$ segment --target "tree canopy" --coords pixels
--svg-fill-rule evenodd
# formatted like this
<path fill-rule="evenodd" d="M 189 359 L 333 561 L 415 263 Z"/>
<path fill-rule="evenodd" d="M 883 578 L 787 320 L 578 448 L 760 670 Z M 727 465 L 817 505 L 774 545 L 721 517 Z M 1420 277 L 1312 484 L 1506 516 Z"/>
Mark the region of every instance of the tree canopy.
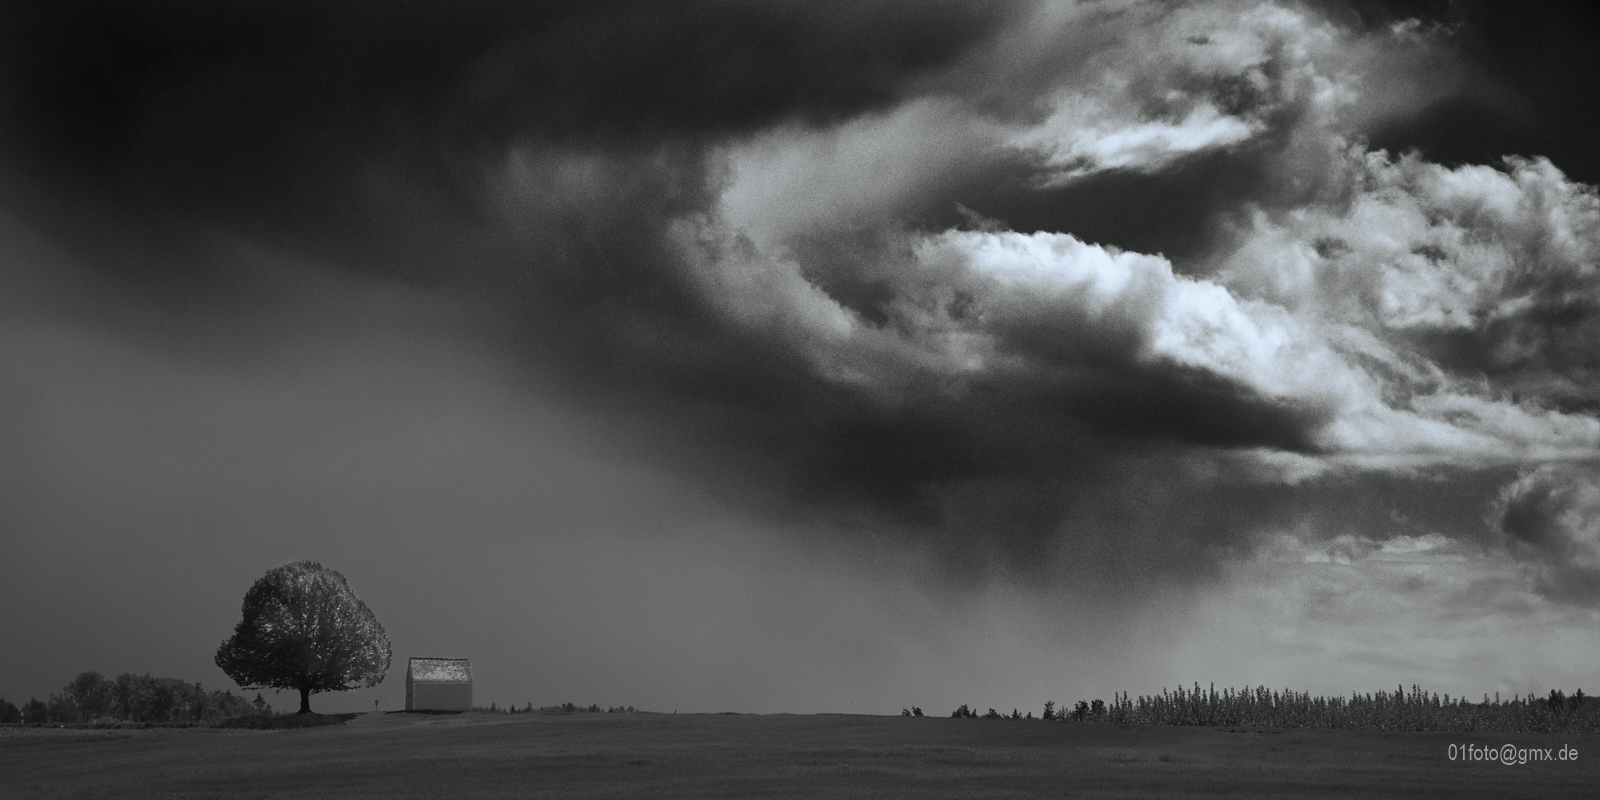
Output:
<path fill-rule="evenodd" d="M 368 607 L 352 592 L 343 574 L 311 561 L 300 561 L 272 569 L 254 583 L 244 597 L 241 620 L 232 637 L 221 643 L 214 662 L 244 689 L 272 688 L 300 691 L 300 713 L 310 713 L 309 694 L 381 684 L 391 664 L 391 647 L 382 627 Z"/>

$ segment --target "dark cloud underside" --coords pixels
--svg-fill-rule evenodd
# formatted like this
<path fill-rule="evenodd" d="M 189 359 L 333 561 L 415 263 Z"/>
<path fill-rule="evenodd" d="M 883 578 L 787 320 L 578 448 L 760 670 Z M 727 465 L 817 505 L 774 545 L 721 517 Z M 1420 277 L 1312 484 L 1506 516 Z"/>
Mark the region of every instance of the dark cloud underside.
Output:
<path fill-rule="evenodd" d="M 7 10 L 7 125 L 13 148 L 68 176 L 191 204 L 235 204 L 252 211 L 319 198 L 313 192 L 351 180 L 367 159 L 392 155 L 425 160 L 465 158 L 529 136 L 588 144 L 731 134 L 790 117 L 820 125 L 892 103 L 914 88 L 918 76 L 947 65 L 992 31 L 1006 12 L 955 3 L 917 4 L 915 15 L 893 3 L 855 4 L 846 13 L 802 3 L 675 3 L 467 2 L 446 13 L 420 3 L 280 3 L 244 6 L 179 3 L 74 2 Z"/>

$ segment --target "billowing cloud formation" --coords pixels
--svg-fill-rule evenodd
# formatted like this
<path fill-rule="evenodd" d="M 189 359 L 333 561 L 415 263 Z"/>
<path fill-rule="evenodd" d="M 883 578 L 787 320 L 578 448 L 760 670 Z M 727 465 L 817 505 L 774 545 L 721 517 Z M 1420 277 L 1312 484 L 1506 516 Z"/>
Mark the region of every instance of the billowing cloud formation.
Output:
<path fill-rule="evenodd" d="M 1484 574 L 1533 563 L 1550 602 L 1592 605 L 1587 491 L 1566 480 L 1600 459 L 1600 200 L 1537 148 L 1448 165 L 1396 138 L 1415 114 L 1474 91 L 1459 22 L 1283 2 L 1214 0 L 1184 3 L 871 3 L 840 10 L 815 4 L 471 3 L 433 13 L 414 7 L 275 5 L 240 10 L 98 2 L 2 12 L 4 195 L 19 221 L 66 255 L 15 259 L 4 268 L 12 302 L 49 325 L 88 329 L 208 364 L 254 363 L 284 349 L 281 322 L 340 301 L 333 285 L 407 296 L 414 328 L 508 359 L 522 384 L 603 419 L 625 450 L 793 538 L 929 554 L 936 582 L 1011 581 L 1133 603 L 1148 586 L 1246 580 L 1230 564 L 1362 542 L 1361 564 L 1399 552 L 1471 553 Z M 1352 593 L 1394 593 L 1395 583 L 1377 579 Z"/>
<path fill-rule="evenodd" d="M 1600 254 L 1600 200 L 1592 187 L 1570 182 L 1548 160 L 1511 158 L 1502 170 L 1489 166 L 1442 167 L 1409 155 L 1395 160 L 1384 154 L 1352 152 L 1340 179 L 1345 189 L 1333 204 L 1298 208 L 1274 218 L 1257 214 L 1246 244 L 1228 258 L 1228 282 L 1241 291 L 1320 318 L 1364 326 L 1453 370 L 1483 372 L 1503 387 L 1565 409 L 1595 409 L 1596 263 Z"/>
<path fill-rule="evenodd" d="M 1281 230 L 1263 214 L 1213 281 L 1177 275 L 1168 260 L 1089 245 L 1065 234 L 957 231 L 911 237 L 907 252 L 841 277 L 799 261 L 764 255 L 745 238 L 692 259 L 729 319 L 776 330 L 826 378 L 904 396 L 908 380 L 953 387 L 1086 374 L 1102 368 L 1133 384 L 1157 374 L 1172 384 L 1227 386 L 1239 411 L 1284 425 L 1260 440 L 1243 434 L 1229 445 L 1262 446 L 1318 457 L 1268 458 L 1297 472 L 1341 464 L 1407 470 L 1439 464 L 1496 464 L 1589 458 L 1600 448 L 1600 427 L 1591 416 L 1508 400 L 1503 387 L 1477 381 L 1431 351 L 1412 317 L 1396 318 L 1396 309 L 1436 302 L 1440 287 L 1471 284 L 1493 307 L 1461 314 L 1479 318 L 1535 305 L 1518 291 L 1542 291 L 1585 275 L 1594 241 L 1592 191 L 1519 162 L 1513 176 L 1485 168 L 1433 169 L 1447 179 L 1434 186 L 1478 232 L 1464 233 L 1441 208 L 1417 210 L 1415 197 L 1403 194 L 1411 213 L 1381 205 L 1394 188 L 1363 182 L 1344 203 L 1344 213 L 1308 206 L 1286 215 L 1297 230 Z M 1469 253 L 1486 278 L 1438 261 L 1445 240 Z M 1156 431 L 1163 409 L 1128 425 Z M 1496 208 L 1472 192 L 1509 192 Z M 1371 169 L 1395 171 L 1381 153 L 1371 155 Z M 1519 176 L 1532 196 L 1520 197 Z"/>
<path fill-rule="evenodd" d="M 910 105 L 877 120 L 810 134 L 795 130 L 731 151 L 732 180 L 711 220 L 696 216 L 688 261 L 726 320 L 776 333 L 825 380 L 867 391 L 898 408 L 930 393 L 955 396 L 993 385 L 1028 386 L 1060 412 L 1055 426 L 1103 422 L 1083 409 L 1083 395 L 1117 398 L 1117 434 L 1160 432 L 1177 407 L 1207 410 L 1176 428 L 1187 445 L 1238 447 L 1255 454 L 1260 472 L 1293 482 L 1331 470 L 1417 471 L 1446 466 L 1480 468 L 1593 458 L 1600 449 L 1600 427 L 1586 402 L 1593 349 L 1584 346 L 1599 231 L 1594 189 L 1570 181 L 1546 160 L 1517 158 L 1496 166 L 1449 167 L 1364 149 L 1351 136 L 1430 92 L 1372 65 L 1433 65 L 1434 76 L 1458 74 L 1435 58 L 1438 35 L 1412 19 L 1369 34 L 1351 33 L 1301 11 L 1264 5 L 1209 5 L 1126 24 L 1138 37 L 1096 50 L 1095 64 L 1064 81 L 1090 95 L 1053 94 L 1058 109 L 1040 126 L 1006 138 L 1004 118 L 967 115 L 947 104 Z M 1046 189 L 1102 171 L 1161 172 L 1202 151 L 1255 141 L 1266 188 L 1309 181 L 1312 191 L 1242 203 L 1229 246 L 1206 257 L 1210 278 L 1183 276 L 1168 259 L 1083 242 L 1065 232 L 1014 233 L 986 221 L 977 230 L 898 234 L 866 258 L 806 241 L 807 228 L 848 232 L 852 215 L 902 205 L 968 158 L 1002 159 L 1018 148 L 1046 154 L 1031 166 Z M 1124 402 L 1159 384 L 1174 406 Z M 1221 103 L 1228 86 L 1254 102 Z M 1215 435 L 1228 418 L 1259 420 Z M 1124 24 L 1085 17 L 1084 27 Z M 1155 96 L 1185 107 L 1160 111 Z"/>

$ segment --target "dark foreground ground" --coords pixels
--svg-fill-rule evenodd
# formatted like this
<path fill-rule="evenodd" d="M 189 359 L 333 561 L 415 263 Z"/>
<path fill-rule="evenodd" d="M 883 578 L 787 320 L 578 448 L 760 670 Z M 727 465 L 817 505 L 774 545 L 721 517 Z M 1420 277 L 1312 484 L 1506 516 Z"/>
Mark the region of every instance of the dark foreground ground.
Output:
<path fill-rule="evenodd" d="M 378 713 L 328 727 L 275 731 L 205 729 L 97 730 L 0 729 L 0 798 L 306 798 L 715 797 L 1007 798 L 1012 797 L 1392 797 L 1483 798 L 1600 797 L 1600 738 L 1556 734 L 1470 735 L 1333 731 L 1229 732 L 1223 729 L 1118 726 L 968 719 L 847 716 L 614 714 L 429 716 Z M 1509 765 L 1448 759 L 1450 743 L 1577 750 L 1578 761 Z"/>

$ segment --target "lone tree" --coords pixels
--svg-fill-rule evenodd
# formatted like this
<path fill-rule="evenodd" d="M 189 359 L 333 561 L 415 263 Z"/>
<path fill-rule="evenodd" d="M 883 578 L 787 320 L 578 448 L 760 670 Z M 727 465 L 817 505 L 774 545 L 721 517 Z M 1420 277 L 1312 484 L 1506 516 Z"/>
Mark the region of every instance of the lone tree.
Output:
<path fill-rule="evenodd" d="M 243 619 L 216 653 L 215 664 L 247 691 L 263 688 L 299 690 L 301 699 L 298 714 L 310 713 L 309 696 L 313 693 L 344 690 L 381 683 L 391 664 L 391 648 L 383 629 L 369 608 L 352 592 L 344 576 L 315 562 L 301 561 L 270 570 L 247 591 L 242 606 Z"/>

